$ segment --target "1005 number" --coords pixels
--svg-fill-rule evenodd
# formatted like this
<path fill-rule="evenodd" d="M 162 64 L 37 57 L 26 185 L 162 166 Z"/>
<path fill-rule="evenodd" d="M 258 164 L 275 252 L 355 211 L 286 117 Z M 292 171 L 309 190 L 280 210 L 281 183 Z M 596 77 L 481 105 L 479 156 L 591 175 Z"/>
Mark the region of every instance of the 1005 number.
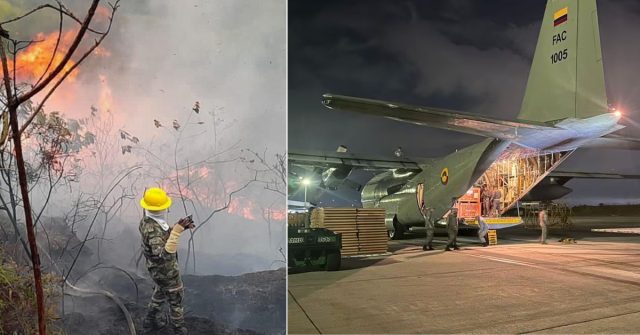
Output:
<path fill-rule="evenodd" d="M 564 60 L 567 59 L 568 55 L 567 49 L 565 49 L 563 50 L 558 52 L 551 55 L 551 60 L 552 64 L 554 64 Z"/>

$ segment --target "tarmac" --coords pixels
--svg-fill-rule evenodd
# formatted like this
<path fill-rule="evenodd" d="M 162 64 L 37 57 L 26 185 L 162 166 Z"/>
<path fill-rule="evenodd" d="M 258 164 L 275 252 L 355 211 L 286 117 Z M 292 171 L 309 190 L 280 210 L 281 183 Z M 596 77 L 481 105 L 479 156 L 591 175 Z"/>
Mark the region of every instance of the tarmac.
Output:
<path fill-rule="evenodd" d="M 308 272 L 288 275 L 288 330 L 290 334 L 345 333 L 476 333 L 480 334 L 527 333 L 640 333 L 640 235 L 608 232 L 595 232 L 591 229 L 640 228 L 640 218 L 603 217 L 575 219 L 575 228 L 570 235 L 578 243 L 564 244 L 559 242 L 559 231 L 551 229 L 547 245 L 539 244 L 539 229 L 511 228 L 498 231 L 498 245 L 482 248 L 474 235 L 459 236 L 460 251 L 443 252 L 446 236 L 437 233 L 434 251 L 422 251 L 423 236 L 389 243 L 390 255 L 343 259 L 342 270 L 335 272 Z"/>

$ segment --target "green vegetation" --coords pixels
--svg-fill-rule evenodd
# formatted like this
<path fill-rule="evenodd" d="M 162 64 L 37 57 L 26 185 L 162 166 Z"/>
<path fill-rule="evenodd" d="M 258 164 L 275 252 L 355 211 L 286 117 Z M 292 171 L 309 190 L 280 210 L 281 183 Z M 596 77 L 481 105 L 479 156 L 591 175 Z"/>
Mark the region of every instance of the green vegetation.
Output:
<path fill-rule="evenodd" d="M 38 330 L 36 299 L 33 281 L 33 275 L 30 268 L 18 265 L 13 261 L 5 257 L 0 248 L 0 316 L 0 334 L 36 334 Z M 45 315 L 48 326 L 48 334 L 63 334 L 63 332 L 53 327 L 53 323 L 58 319 L 57 310 L 57 306 L 59 306 L 60 292 L 58 284 L 59 278 L 52 274 L 45 274 L 42 279 L 45 296 Z"/>

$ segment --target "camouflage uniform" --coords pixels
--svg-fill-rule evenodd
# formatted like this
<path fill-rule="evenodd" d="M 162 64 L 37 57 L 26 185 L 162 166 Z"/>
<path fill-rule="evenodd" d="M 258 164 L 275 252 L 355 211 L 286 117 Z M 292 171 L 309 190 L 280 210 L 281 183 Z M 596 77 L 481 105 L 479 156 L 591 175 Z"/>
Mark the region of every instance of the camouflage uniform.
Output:
<path fill-rule="evenodd" d="M 161 326 L 164 321 L 165 316 L 162 310 L 163 304 L 168 301 L 170 309 L 170 317 L 176 334 L 187 334 L 184 319 L 184 312 L 182 304 L 184 292 L 183 286 L 179 271 L 177 253 L 168 253 L 164 248 L 172 229 L 164 231 L 159 224 L 155 222 L 152 218 L 145 217 L 141 220 L 139 228 L 142 238 L 142 243 L 143 253 L 146 259 L 146 266 L 155 284 L 154 292 L 151 301 L 148 306 L 148 313 L 145 321 L 155 326 Z"/>
<path fill-rule="evenodd" d="M 488 246 L 488 244 L 486 238 L 485 238 L 489 230 L 489 227 L 482 216 L 478 216 L 476 219 L 478 223 L 479 228 L 478 231 L 478 236 L 483 246 Z"/>
<path fill-rule="evenodd" d="M 460 249 L 457 245 L 458 224 L 458 220 L 457 211 L 452 211 L 447 218 L 447 224 L 448 242 L 445 250 L 450 251 L 450 247 L 456 250 Z"/>
<path fill-rule="evenodd" d="M 433 250 L 432 243 L 434 236 L 434 224 L 432 220 L 431 219 L 431 210 L 426 208 L 423 212 L 423 217 L 425 221 L 426 237 L 425 245 L 423 246 L 423 250 Z"/>

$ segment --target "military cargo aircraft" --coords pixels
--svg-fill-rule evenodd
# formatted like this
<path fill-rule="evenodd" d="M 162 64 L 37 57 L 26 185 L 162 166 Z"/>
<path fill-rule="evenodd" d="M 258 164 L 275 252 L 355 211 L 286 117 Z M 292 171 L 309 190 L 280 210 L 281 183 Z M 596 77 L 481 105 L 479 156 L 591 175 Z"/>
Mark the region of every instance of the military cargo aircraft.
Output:
<path fill-rule="evenodd" d="M 619 136 L 615 132 L 625 127 L 619 123 L 622 114 L 608 105 L 605 87 L 596 4 L 596 0 L 548 0 L 545 11 L 521 109 L 516 120 L 502 120 L 449 110 L 331 94 L 322 95 L 322 103 L 329 108 L 384 117 L 399 121 L 482 136 L 484 140 L 443 157 L 434 159 L 411 160 L 400 157 L 385 160 L 360 157 L 347 153 L 321 155 L 291 153 L 289 159 L 290 172 L 296 173 L 298 166 L 310 166 L 325 169 L 322 173 L 323 182 L 329 187 L 345 179 L 354 168 L 387 170 L 374 176 L 362 189 L 362 207 L 384 207 L 387 213 L 386 224 L 391 235 L 398 237 L 411 226 L 422 226 L 424 222 L 418 206 L 423 202 L 431 210 L 433 218 L 442 218 L 457 200 L 474 186 L 484 185 L 488 189 L 501 191 L 500 214 L 506 212 L 526 196 L 532 198 L 543 196 L 559 197 L 569 192 L 562 185 L 570 178 L 590 176 L 587 174 L 562 172 L 554 176 L 554 170 L 578 148 L 613 148 L 640 149 L 640 139 Z M 591 178 L 626 178 L 620 175 L 591 174 Z"/>

